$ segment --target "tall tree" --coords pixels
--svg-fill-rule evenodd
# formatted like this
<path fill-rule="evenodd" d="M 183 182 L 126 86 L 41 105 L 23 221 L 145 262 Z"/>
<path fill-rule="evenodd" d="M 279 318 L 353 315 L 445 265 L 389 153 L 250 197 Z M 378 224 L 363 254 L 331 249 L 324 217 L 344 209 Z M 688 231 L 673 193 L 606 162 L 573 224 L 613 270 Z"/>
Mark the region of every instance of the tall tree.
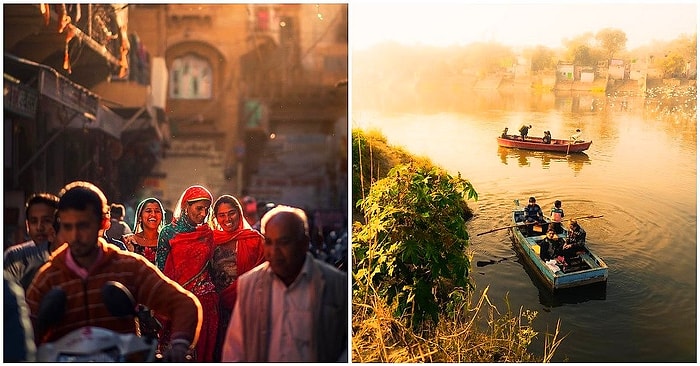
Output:
<path fill-rule="evenodd" d="M 667 77 L 676 78 L 684 76 L 684 71 L 686 67 L 686 62 L 683 56 L 675 52 L 671 52 L 665 56 L 662 62 L 662 66 L 664 71 L 664 76 Z"/>
<path fill-rule="evenodd" d="M 584 45 L 580 45 L 573 50 L 573 63 L 577 65 L 584 66 L 595 66 L 597 62 L 597 59 L 593 50 L 588 46 Z"/>
<path fill-rule="evenodd" d="M 552 68 L 555 64 L 555 55 L 553 50 L 544 46 L 537 46 L 534 50 L 532 54 L 532 61 L 531 70 L 535 72 L 545 70 Z"/>
<path fill-rule="evenodd" d="M 616 53 L 626 48 L 627 37 L 625 33 L 621 30 L 613 28 L 606 28 L 601 30 L 596 34 L 595 38 L 599 43 L 601 48 L 605 50 L 609 59 L 613 58 Z"/>

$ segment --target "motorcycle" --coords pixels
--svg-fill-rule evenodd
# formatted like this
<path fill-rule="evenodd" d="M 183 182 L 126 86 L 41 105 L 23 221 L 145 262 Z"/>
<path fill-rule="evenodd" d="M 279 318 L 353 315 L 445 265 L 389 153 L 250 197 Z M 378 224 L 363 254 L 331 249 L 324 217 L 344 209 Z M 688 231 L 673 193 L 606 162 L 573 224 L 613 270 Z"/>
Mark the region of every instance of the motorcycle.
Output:
<path fill-rule="evenodd" d="M 157 360 L 156 353 L 158 347 L 157 336 L 157 331 L 139 336 L 134 333 L 121 334 L 105 328 L 90 326 L 84 326 L 69 333 L 57 340 L 40 345 L 37 350 L 37 361 L 42 362 L 151 362 Z M 135 302 L 131 293 L 122 283 L 110 281 L 102 287 L 102 298 L 110 313 L 117 317 L 137 317 L 142 324 L 148 324 L 155 328 L 159 326 L 156 320 L 151 317 L 147 309 L 141 307 L 137 310 Z M 38 316 L 38 327 L 49 327 L 53 322 L 62 317 L 65 311 L 66 295 L 62 289 L 54 288 L 45 295 L 40 305 Z"/>

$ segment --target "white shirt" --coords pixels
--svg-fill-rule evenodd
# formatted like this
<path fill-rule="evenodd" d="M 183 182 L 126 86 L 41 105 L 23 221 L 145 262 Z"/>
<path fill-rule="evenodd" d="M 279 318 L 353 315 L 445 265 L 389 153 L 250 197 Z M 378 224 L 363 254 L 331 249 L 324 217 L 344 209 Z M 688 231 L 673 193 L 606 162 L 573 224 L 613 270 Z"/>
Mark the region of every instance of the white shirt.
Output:
<path fill-rule="evenodd" d="M 271 276 L 272 280 L 270 331 L 268 353 L 268 362 L 315 362 L 316 352 L 312 349 L 313 341 L 313 317 L 311 300 L 312 296 L 311 277 L 310 271 L 312 264 L 309 254 L 307 256 L 300 273 L 292 284 L 288 287 L 267 267 L 265 275 Z M 252 335 L 242 335 L 243 314 L 240 306 L 235 306 L 228 328 L 222 354 L 222 361 L 229 362 L 241 362 L 246 351 L 243 348 L 243 336 L 251 337 Z"/>
<path fill-rule="evenodd" d="M 268 362 L 315 362 L 315 353 L 312 349 L 312 329 L 313 319 L 311 299 L 311 286 L 309 270 L 310 261 L 307 257 L 300 273 L 293 283 L 288 288 L 275 274 L 272 281 L 271 324 L 270 344 L 268 351 Z"/>

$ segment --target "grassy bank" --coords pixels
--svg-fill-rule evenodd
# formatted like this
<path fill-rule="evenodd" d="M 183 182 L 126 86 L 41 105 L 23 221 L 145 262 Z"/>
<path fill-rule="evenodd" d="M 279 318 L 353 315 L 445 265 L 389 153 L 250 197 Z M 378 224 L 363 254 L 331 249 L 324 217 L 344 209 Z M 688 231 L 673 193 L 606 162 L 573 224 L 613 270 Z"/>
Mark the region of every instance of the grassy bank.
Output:
<path fill-rule="evenodd" d="M 539 334 L 531 325 L 538 313 L 525 309 L 499 311 L 488 299 L 488 289 L 477 290 L 470 279 L 471 261 L 468 248 L 469 236 L 464 223 L 473 216 L 466 202 L 471 199 L 478 200 L 478 195 L 471 183 L 459 175 L 452 176 L 426 158 L 416 157 L 402 149 L 390 146 L 380 133 L 354 129 L 353 134 L 353 262 L 353 327 L 352 358 L 354 362 L 536 362 L 549 361 L 562 338 L 556 329 L 545 337 L 543 356 L 538 357 L 528 352 L 528 347 Z"/>

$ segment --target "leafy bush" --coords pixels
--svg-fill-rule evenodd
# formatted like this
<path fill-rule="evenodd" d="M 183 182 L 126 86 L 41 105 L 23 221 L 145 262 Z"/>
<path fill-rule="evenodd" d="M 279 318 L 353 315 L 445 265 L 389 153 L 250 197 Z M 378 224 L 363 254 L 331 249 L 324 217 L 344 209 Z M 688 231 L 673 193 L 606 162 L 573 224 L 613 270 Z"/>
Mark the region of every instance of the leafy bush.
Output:
<path fill-rule="evenodd" d="M 352 136 L 352 203 L 368 194 L 371 184 L 375 181 L 385 177 L 388 172 L 394 167 L 401 164 L 413 163 L 419 166 L 428 168 L 435 165 L 428 158 L 422 157 L 417 157 L 399 147 L 389 145 L 386 138 L 380 132 L 373 130 L 366 132 L 360 129 L 353 129 Z M 362 216 L 355 208 L 353 203 L 353 217 Z"/>
<path fill-rule="evenodd" d="M 387 177 L 374 182 L 365 198 L 358 200 L 358 205 L 365 217 L 365 225 L 356 224 L 353 228 L 353 256 L 354 296 L 366 296 L 371 288 L 376 289 L 380 296 L 385 296 L 388 304 L 394 304 L 396 318 L 405 318 L 415 330 L 424 326 L 428 329 L 438 323 L 439 315 L 450 307 L 453 292 L 471 285 L 469 279 L 470 258 L 466 255 L 469 237 L 465 224 L 469 216 L 464 199 L 479 199 L 471 183 L 459 176 L 454 177 L 436 168 L 418 167 L 413 163 L 397 165 L 389 171 Z"/>

